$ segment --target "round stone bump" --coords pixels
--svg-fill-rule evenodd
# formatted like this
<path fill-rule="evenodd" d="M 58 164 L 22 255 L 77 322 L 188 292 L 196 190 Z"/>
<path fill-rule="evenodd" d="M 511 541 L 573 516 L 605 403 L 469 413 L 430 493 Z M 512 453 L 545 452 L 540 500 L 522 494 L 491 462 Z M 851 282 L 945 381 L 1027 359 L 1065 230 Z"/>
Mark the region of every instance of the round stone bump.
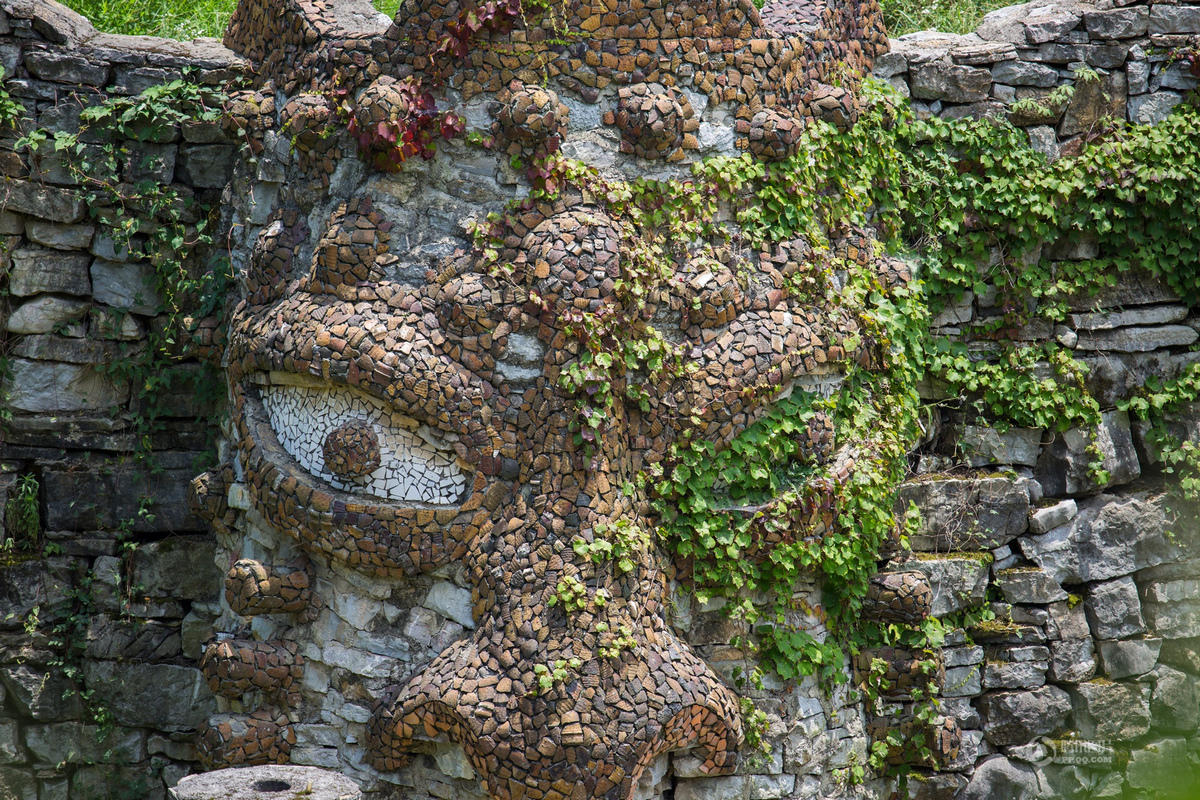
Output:
<path fill-rule="evenodd" d="M 372 472 L 380 466 L 381 458 L 378 439 L 370 423 L 362 420 L 356 420 L 337 427 L 327 435 L 323 444 L 323 453 L 326 467 L 337 476 L 346 479 L 364 476 Z"/>

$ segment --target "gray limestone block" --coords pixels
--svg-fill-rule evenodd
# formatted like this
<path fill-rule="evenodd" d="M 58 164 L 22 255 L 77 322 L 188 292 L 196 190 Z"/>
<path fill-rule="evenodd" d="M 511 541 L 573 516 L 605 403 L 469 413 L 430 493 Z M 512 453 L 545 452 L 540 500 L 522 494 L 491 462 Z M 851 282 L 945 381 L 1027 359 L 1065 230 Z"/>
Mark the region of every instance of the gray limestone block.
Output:
<path fill-rule="evenodd" d="M 884 80 L 903 74 L 909 69 L 907 59 L 903 53 L 892 50 L 876 58 L 873 65 L 873 70 L 875 77 Z"/>
<path fill-rule="evenodd" d="M 95 230 L 95 226 L 88 224 L 67 225 L 39 220 L 29 220 L 24 227 L 26 235 L 33 242 L 48 247 L 63 250 L 85 250 L 90 246 Z"/>
<path fill-rule="evenodd" d="M 1017 45 L 1025 45 L 1028 41 L 1024 22 L 1034 4 L 1027 3 L 1004 7 L 990 12 L 985 15 L 976 29 L 976 34 L 983 39 L 990 41 L 1008 42 Z"/>
<path fill-rule="evenodd" d="M 1196 751 L 1196 741 L 1179 738 L 1171 738 L 1151 741 L 1131 750 L 1125 773 L 1128 785 L 1133 789 L 1146 792 L 1140 796 L 1153 797 L 1169 796 L 1179 789 L 1194 788 L 1196 776 L 1189 764 Z"/>
<path fill-rule="evenodd" d="M 1030 532 L 1036 534 L 1042 534 L 1069 522 L 1077 515 L 1077 505 L 1075 499 L 1066 499 L 1055 502 L 1048 500 L 1049 504 L 1035 509 L 1031 509 L 1029 525 Z"/>
<path fill-rule="evenodd" d="M 22 742 L 20 729 L 16 720 L 0 720 L 0 765 L 24 763 L 28 757 Z M 0 784 L 0 791 L 4 786 Z"/>
<path fill-rule="evenodd" d="M 943 616 L 954 612 L 977 607 L 983 603 L 986 596 L 990 558 L 984 553 L 953 554 L 942 557 L 922 556 L 906 561 L 901 568 L 922 572 L 930 582 L 934 595 L 932 610 L 933 616 Z"/>
<path fill-rule="evenodd" d="M 897 509 L 903 511 L 913 502 L 921 513 L 921 528 L 913 538 L 913 549 L 944 551 L 952 549 L 969 550 L 994 549 L 1007 543 L 1028 529 L 1029 494 L 1026 482 L 1015 477 L 988 477 L 984 478 L 934 478 L 907 482 L 901 486 L 897 496 Z"/>
<path fill-rule="evenodd" d="M 1189 310 L 1185 304 L 1167 304 L 1142 307 L 1123 310 L 1111 310 L 1100 312 L 1068 314 L 1068 319 L 1073 327 L 1080 330 L 1106 330 L 1131 326 L 1142 326 L 1159 325 L 1182 321 L 1188 316 Z"/>
<path fill-rule="evenodd" d="M 0 766 L 0 797 L 9 798 L 13 800 L 39 800 L 38 784 L 33 768 Z"/>
<path fill-rule="evenodd" d="M 1131 49 L 1124 44 L 1110 43 L 1108 44 L 1091 44 L 1086 47 L 1084 53 L 1084 59 L 1088 66 L 1102 70 L 1118 70 L 1125 64 Z M 1123 98 L 1119 98 L 1122 102 L 1120 108 L 1124 108 Z M 1109 98 L 1113 100 L 1118 100 L 1118 98 Z"/>
<path fill-rule="evenodd" d="M 934 100 L 956 103 L 970 103 L 983 101 L 988 99 L 992 82 L 991 71 L 987 69 L 941 61 L 936 61 L 917 65 L 910 67 L 912 97 L 917 99 Z"/>
<path fill-rule="evenodd" d="M 170 184 L 176 177 L 177 147 L 173 144 L 167 143 L 137 142 L 131 144 L 124 162 L 124 171 L 125 179 L 134 182 L 150 181 L 159 184 Z"/>
<path fill-rule="evenodd" d="M 1132 38 L 1144 35 L 1148 29 L 1150 10 L 1148 6 L 1089 11 L 1084 13 L 1084 22 L 1088 32 L 1093 38 L 1108 39 L 1117 39 Z"/>
<path fill-rule="evenodd" d="M 1082 11 L 1079 5 L 1068 2 L 1055 2 L 1033 7 L 1023 22 L 1027 43 L 1035 45 L 1062 39 L 1078 26 L 1082 18 Z"/>
<path fill-rule="evenodd" d="M 1000 589 L 1008 603 L 1045 604 L 1067 599 L 1067 594 L 1053 578 L 1040 568 L 1034 567 L 1022 567 L 1001 570 L 996 573 L 994 584 Z"/>
<path fill-rule="evenodd" d="M 167 597 L 199 601 L 215 601 L 223 585 L 223 574 L 215 564 L 216 542 L 209 535 L 173 537 L 142 545 L 135 551 L 132 566 L 132 582 L 140 588 L 140 595 L 153 598 Z"/>
<path fill-rule="evenodd" d="M 976 697 L 982 693 L 982 680 L 983 668 L 979 663 L 957 667 L 947 668 L 945 681 L 941 696 L 948 698 Z"/>
<path fill-rule="evenodd" d="M 1166 730 L 1185 732 L 1195 731 L 1200 725 L 1200 680 L 1172 667 L 1160 664 L 1153 670 L 1154 686 L 1151 697 L 1151 719 L 1154 727 Z"/>
<path fill-rule="evenodd" d="M 1002 756 L 996 756 L 985 761 L 976 768 L 968 784 L 957 797 L 961 800 L 997 800 L 1001 798 L 1025 799 L 1039 796 L 1039 782 L 1036 772 L 1029 765 L 1016 762 Z"/>
<path fill-rule="evenodd" d="M 187 488 L 196 471 L 191 463 L 195 453 L 159 453 L 161 469 L 154 472 L 117 461 L 90 460 L 82 471 L 78 461 L 64 461 L 48 467 L 43 473 L 43 496 L 46 506 L 46 528 L 53 530 L 93 530 L 110 529 L 130 519 L 134 531 L 147 533 L 197 531 L 205 526 L 188 511 Z M 151 515 L 139 514 L 138 497 L 152 497 Z"/>
<path fill-rule="evenodd" d="M 1141 634 L 1146 631 L 1136 584 L 1132 577 L 1126 576 L 1118 579 L 1090 585 L 1084 605 L 1093 634 L 1097 639 L 1120 639 Z"/>
<path fill-rule="evenodd" d="M 1162 639 L 1137 638 L 1115 641 L 1098 641 L 1100 661 L 1104 674 L 1109 678 L 1115 680 L 1143 675 L 1151 671 L 1156 666 L 1162 645 Z"/>
<path fill-rule="evenodd" d="M 1040 452 L 1042 434 L 1040 430 L 1025 428 L 1012 428 L 1002 431 L 993 427 L 974 425 L 964 425 L 948 428 L 946 438 L 954 443 L 968 465 L 972 467 L 980 467 L 996 465 L 1035 466 Z"/>
<path fill-rule="evenodd" d="M 5 184 L 4 206 L 7 211 L 14 212 L 37 218 L 63 223 L 75 223 L 80 221 L 86 212 L 83 200 L 79 194 L 73 190 L 47 186 L 31 181 L 9 179 Z"/>
<path fill-rule="evenodd" d="M 4 684 L 7 693 L 15 704 L 15 709 L 21 716 L 42 722 L 60 721 L 74 719 L 82 715 L 83 707 L 74 684 L 59 671 L 32 664 L 14 664 L 0 667 L 0 681 Z"/>
<path fill-rule="evenodd" d="M 111 72 L 108 65 L 91 61 L 84 57 L 55 50 L 38 50 L 27 51 L 24 61 L 26 67 L 33 76 L 45 80 L 64 84 L 102 87 L 108 82 Z"/>
<path fill-rule="evenodd" d="M 74 722 L 61 722 L 38 725 L 28 725 L 25 730 L 25 743 L 36 761 L 45 765 L 92 763 L 132 763 L 146 759 L 146 731 L 115 728 L 105 733 L 96 725 Z"/>
<path fill-rule="evenodd" d="M 1200 601 L 1193 600 L 1189 601 L 1176 601 L 1164 603 L 1146 601 L 1145 612 L 1150 629 L 1156 634 L 1166 638 L 1174 639 L 1200 637 Z"/>
<path fill-rule="evenodd" d="M 99 700 L 107 705 L 120 725 L 151 728 L 162 731 L 185 731 L 197 729 L 207 717 L 216 712 L 216 703 L 199 669 L 169 664 L 126 664 L 109 661 L 88 662 L 85 667 L 85 679 L 88 686 L 94 689 Z"/>
<path fill-rule="evenodd" d="M 472 612 L 471 591 L 446 581 L 439 581 L 432 586 L 423 603 L 425 607 L 453 620 L 465 628 L 473 629 L 475 624 Z"/>
<path fill-rule="evenodd" d="M 1038 63 L 1014 60 L 998 63 L 992 67 L 992 79 L 999 83 L 1017 86 L 1034 86 L 1048 88 L 1057 86 L 1060 81 L 1060 76 L 1057 70 Z"/>
<path fill-rule="evenodd" d="M 1129 97 L 1128 110 L 1129 119 L 1135 123 L 1146 124 L 1154 124 L 1162 121 L 1169 115 L 1172 109 L 1182 101 L 1182 95 L 1177 92 L 1163 90 L 1153 93 Z"/>
<path fill-rule="evenodd" d="M 81 320 L 85 317 L 90 307 L 89 302 L 52 296 L 38 296 L 17 306 L 7 319 L 6 328 L 9 332 L 23 335 L 59 333 L 74 336 L 83 336 L 85 327 Z"/>
<path fill-rule="evenodd" d="M 1071 697 L 1075 715 L 1075 725 L 1081 736 L 1087 738 L 1129 741 L 1147 733 L 1150 728 L 1150 685 L 1142 683 L 1120 683 L 1098 678 L 1071 686 Z"/>
<path fill-rule="evenodd" d="M 163 305 L 156 288 L 152 270 L 147 264 L 112 262 L 97 258 L 90 266 L 94 297 L 97 301 L 115 308 L 128 310 L 134 313 L 153 316 Z"/>
<path fill-rule="evenodd" d="M 16 410 L 32 412 L 59 412 L 108 410 L 127 403 L 129 396 L 128 382 L 112 379 L 96 371 L 92 365 L 29 360 L 15 357 L 12 362 L 7 384 L 9 405 Z"/>
<path fill-rule="evenodd" d="M 1035 469 L 1035 476 L 1048 495 L 1078 495 L 1131 482 L 1142 473 L 1133 441 L 1128 414 L 1123 411 L 1102 412 L 1100 425 L 1095 429 L 1071 429 L 1056 437 L 1050 445 L 1043 447 L 1041 456 Z M 1102 475 L 1092 469 L 1095 462 L 1108 477 L 1101 483 Z"/>
<path fill-rule="evenodd" d="M 1068 639 L 1089 637 L 1091 633 L 1084 608 L 1079 597 L 1075 596 L 1064 602 L 1051 603 L 1047 608 L 1049 619 L 1047 626 L 1048 638 L 1053 639 Z"/>
<path fill-rule="evenodd" d="M 234 147 L 226 144 L 207 144 L 203 145 L 188 145 L 180 148 L 179 169 L 179 176 L 182 181 L 198 188 L 221 188 L 227 184 L 233 165 Z"/>
<path fill-rule="evenodd" d="M 1071 700 L 1067 692 L 1052 686 L 1044 686 L 1027 691 L 1006 691 L 986 694 L 977 702 L 985 721 L 985 736 L 990 743 L 996 746 L 1020 745 L 1031 741 L 1036 737 L 1053 733 L 1064 728 L 1071 711 Z"/>
<path fill-rule="evenodd" d="M 43 293 L 57 293 L 87 297 L 91 292 L 91 284 L 88 269 L 90 262 L 89 254 L 30 247 L 23 247 L 12 252 L 9 290 L 14 295 L 23 297 Z"/>
<path fill-rule="evenodd" d="M 1049 661 L 1035 662 L 989 661 L 984 665 L 983 678 L 983 688 L 988 689 L 1032 689 L 1042 686 L 1046 683 L 1046 673 L 1049 666 Z"/>
<path fill-rule="evenodd" d="M 1097 668 L 1093 640 L 1089 637 L 1050 641 L 1049 646 L 1051 654 L 1049 677 L 1058 683 L 1077 683 L 1091 679 L 1095 674 Z"/>
<path fill-rule="evenodd" d="M 1076 349 L 1083 350 L 1110 351 L 1136 353 L 1153 351 L 1173 347 L 1184 347 L 1193 344 L 1200 336 L 1195 329 L 1187 325 L 1157 325 L 1079 332 Z"/>
<path fill-rule="evenodd" d="M 1200 7 L 1194 6 L 1157 3 L 1150 7 L 1148 26 L 1150 34 L 1177 34 L 1200 33 Z"/>

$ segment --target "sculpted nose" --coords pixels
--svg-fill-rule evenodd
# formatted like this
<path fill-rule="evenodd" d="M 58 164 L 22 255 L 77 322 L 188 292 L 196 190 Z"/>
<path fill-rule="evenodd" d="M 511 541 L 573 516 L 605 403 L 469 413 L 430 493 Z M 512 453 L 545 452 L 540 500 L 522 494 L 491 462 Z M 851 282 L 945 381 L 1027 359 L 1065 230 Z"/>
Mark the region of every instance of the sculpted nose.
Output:
<path fill-rule="evenodd" d="M 486 624 L 473 637 L 451 646 L 405 686 L 389 693 L 377 704 L 369 728 L 368 744 L 376 768 L 393 771 L 407 763 L 416 739 L 443 736 L 459 743 L 494 797 L 503 800 L 532 797 L 629 800 L 641 775 L 662 753 L 697 747 L 703 756 L 702 770 L 709 774 L 725 774 L 735 769 L 742 732 L 738 698 L 667 628 L 627 630 L 621 652 L 601 654 L 585 661 L 570 657 L 572 643 L 548 641 L 536 650 L 505 641 L 502 634 Z"/>

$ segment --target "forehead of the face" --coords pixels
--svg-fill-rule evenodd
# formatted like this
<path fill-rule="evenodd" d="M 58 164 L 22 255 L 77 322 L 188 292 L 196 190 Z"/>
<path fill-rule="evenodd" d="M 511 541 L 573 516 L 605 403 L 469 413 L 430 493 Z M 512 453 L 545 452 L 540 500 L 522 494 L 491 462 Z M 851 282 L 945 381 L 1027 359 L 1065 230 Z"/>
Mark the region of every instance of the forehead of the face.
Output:
<path fill-rule="evenodd" d="M 730 103 L 750 114 L 764 107 L 782 107 L 803 114 L 804 96 L 819 82 L 831 83 L 836 75 L 869 70 L 871 58 L 888 48 L 877 0 L 771 0 L 760 12 L 750 0 L 564 0 L 560 2 L 495 2 L 482 6 L 469 0 L 407 0 L 390 21 L 374 10 L 367 0 L 290 0 L 242 0 L 227 29 L 226 44 L 251 59 L 261 80 L 272 80 L 287 94 L 337 79 L 362 88 L 381 75 L 400 77 L 415 73 L 463 97 L 504 92 L 513 81 L 545 85 L 590 104 L 623 85 L 654 84 L 697 92 L 713 102 Z M 468 11 L 483 19 L 481 26 L 464 26 Z"/>

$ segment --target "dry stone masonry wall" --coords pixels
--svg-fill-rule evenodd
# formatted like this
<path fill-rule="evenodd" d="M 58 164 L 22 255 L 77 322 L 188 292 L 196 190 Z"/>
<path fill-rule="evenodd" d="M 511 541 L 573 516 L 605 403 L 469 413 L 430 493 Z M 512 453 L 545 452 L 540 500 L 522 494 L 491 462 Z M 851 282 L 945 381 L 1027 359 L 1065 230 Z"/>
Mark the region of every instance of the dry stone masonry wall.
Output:
<path fill-rule="evenodd" d="M 16 536 L 15 549 L 0 554 L 0 798 L 112 797 L 121 788 L 153 798 L 196 766 L 195 729 L 216 707 L 196 663 L 218 607 L 220 573 L 213 563 L 215 544 L 202 521 L 188 512 L 187 483 L 207 456 L 214 431 L 197 417 L 209 412 L 193 394 L 167 389 L 157 395 L 161 420 L 147 443 L 154 452 L 154 470 L 135 457 L 142 444 L 135 420 L 145 414 L 128 381 L 106 368 L 145 349 L 148 334 L 163 322 L 150 265 L 134 260 L 94 218 L 75 174 L 49 151 L 38 157 L 13 152 L 16 138 L 37 128 L 77 132 L 81 110 L 110 97 L 130 96 L 188 73 L 191 79 L 221 86 L 241 70 L 245 62 L 215 41 L 189 43 L 99 34 L 85 20 L 55 3 L 0 3 L 0 55 L 5 89 L 22 110 L 16 130 L 6 129 L 0 142 L 0 287 L 0 355 L 7 364 L 2 387 L 9 412 L 0 435 L 0 494 L 9 509 L 19 486 L 38 524 L 17 529 L 10 513 L 2 539 Z M 159 181 L 200 202 L 218 203 L 232 166 L 234 148 L 215 125 L 172 128 L 152 142 L 130 142 L 131 155 L 121 179 Z M 71 640 L 73 681 L 61 666 L 63 636 Z M 180 374 L 201 369 L 194 357 L 174 364 Z M 64 604 L 75 612 L 69 631 L 62 628 Z M 87 701 L 76 693 L 85 681 L 96 693 Z M 98 719 L 88 710 L 103 706 L 111 720 Z"/>
<path fill-rule="evenodd" d="M 107 36 L 50 0 L 3 0 L 0 39 L 6 91 L 26 110 L 19 129 L 2 141 L 6 391 L 13 414 L 0 450 L 0 500 L 36 482 L 35 508 L 50 555 L 0 563 L 0 798 L 116 797 L 119 784 L 153 798 L 189 771 L 230 765 L 288 763 L 338 770 L 375 795 L 408 798 L 637 798 L 786 800 L 835 796 L 936 798 L 1153 796 L 1159 779 L 1200 751 L 1200 566 L 1194 509 L 1173 507 L 1146 427 L 1115 408 L 1152 375 L 1169 379 L 1194 362 L 1200 319 L 1164 286 L 1135 272 L 1098 297 L 1080 298 L 1062 326 L 1029 327 L 1022 339 L 1059 342 L 1091 367 L 1087 386 L 1104 410 L 1101 431 L 997 429 L 937 407 L 897 506 L 917 505 L 923 521 L 910 550 L 890 553 L 871 582 L 868 609 L 882 620 L 915 625 L 932 615 L 961 621 L 932 660 L 896 647 L 867 651 L 841 669 L 860 680 L 877 658 L 898 694 L 932 676 L 943 691 L 935 721 L 882 724 L 848 691 L 807 679 L 731 689 L 747 661 L 720 601 L 705 603 L 646 541 L 631 547 L 629 570 L 602 567 L 578 553 L 621 525 L 648 526 L 643 495 L 624 488 L 690 426 L 723 443 L 761 417 L 784 385 L 830 392 L 851 362 L 877 369 L 882 360 L 847 307 L 802 305 L 783 289 L 813 256 L 806 240 L 784 241 L 768 254 L 704 248 L 680 254 L 654 311 L 700 365 L 689 381 L 645 382 L 648 405 L 616 403 L 591 449 L 577 439 L 559 377 L 580 359 L 579 313 L 611 312 L 616 280 L 646 233 L 577 192 L 524 207 L 495 245 L 512 271 L 494 271 L 473 246 L 469 226 L 528 193 L 521 167 L 556 149 L 598 168 L 606 178 L 685 178 L 697 159 L 748 152 L 769 162 L 793 154 L 806 118 L 851 125 L 860 73 L 872 66 L 927 115 L 1009 115 L 1047 155 L 1071 154 L 1111 116 L 1156 122 L 1195 85 L 1183 59 L 1200 27 L 1200 6 L 1033 4 L 994 11 L 974 35 L 912 34 L 885 47 L 877 5 L 871 2 L 746 4 L 580 3 L 528 25 L 492 29 L 458 61 L 441 58 L 461 23 L 458 5 L 414 1 L 389 21 L 364 3 L 244 0 L 222 45 Z M 158 470 L 139 464 L 134 394 L 103 368 L 162 324 L 149 265 L 130 260 L 94 220 L 69 169 L 13 151 L 16 136 L 34 129 L 72 130 L 81 107 L 164 83 L 187 69 L 191 79 L 230 86 L 230 125 L 180 126 L 152 142 L 136 142 L 129 169 L 221 207 L 236 286 L 224 364 L 229 400 L 216 466 L 194 479 L 213 433 L 192 396 L 174 396 L 150 443 Z M 376 134 L 422 101 L 406 79 L 435 76 L 469 127 L 495 136 L 493 151 L 455 139 L 394 171 Z M 873 742 L 899 733 L 893 763 L 922 761 L 903 743 L 919 732 L 931 737 L 943 769 L 918 768 L 905 785 L 853 778 Z M 889 292 L 912 279 L 907 264 L 877 254 L 870 231 L 850 231 L 833 244 Z M 965 336 L 1000 315 L 995 296 L 967 294 L 931 322 L 937 334 Z M 818 414 L 802 434 L 804 450 L 847 482 L 863 453 L 834 450 L 833 421 Z M 748 557 L 834 525 L 834 510 L 816 501 L 793 530 L 759 529 Z M 769 757 L 747 758 L 739 694 L 766 712 Z M 804 629 L 823 637 L 822 588 L 809 577 L 795 587 Z M 1045 251 L 1058 261 L 1093 259 L 1098 246 L 1086 238 Z M 70 672 L 52 663 L 63 635 L 80 644 Z M 66 627 L 39 623 L 65 601 L 75 610 Z M 1200 430 L 1200 411 L 1172 421 L 1186 438 Z"/>
<path fill-rule="evenodd" d="M 999 116 L 1026 130 L 1033 146 L 1051 156 L 1078 152 L 1082 144 L 1102 131 L 1106 118 L 1151 124 L 1162 120 L 1198 84 L 1192 55 L 1200 42 L 1200 6 L 1171 2 L 1112 2 L 1084 3 L 1039 0 L 990 12 L 974 33 L 962 35 L 922 31 L 891 40 L 891 51 L 876 61 L 875 73 L 910 98 L 917 113 L 949 118 Z"/>

